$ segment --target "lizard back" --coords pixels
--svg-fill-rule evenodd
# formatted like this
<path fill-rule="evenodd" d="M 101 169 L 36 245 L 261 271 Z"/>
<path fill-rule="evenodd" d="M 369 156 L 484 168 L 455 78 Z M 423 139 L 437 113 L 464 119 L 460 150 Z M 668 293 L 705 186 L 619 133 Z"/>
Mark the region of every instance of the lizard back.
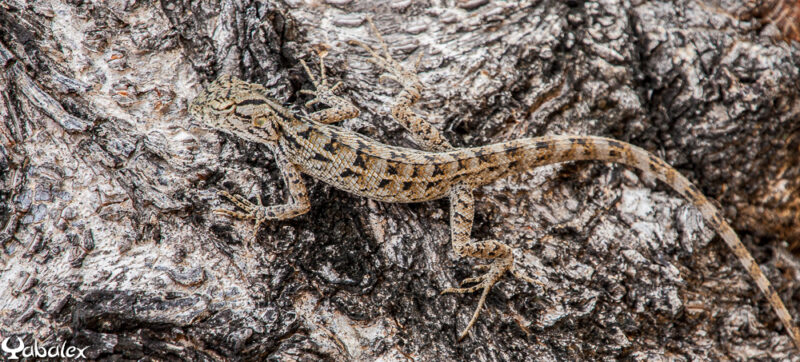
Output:
<path fill-rule="evenodd" d="M 617 140 L 591 136 L 552 136 L 519 139 L 488 145 L 441 152 L 430 152 L 382 144 L 359 134 L 339 127 L 295 120 L 282 134 L 281 145 L 289 158 L 305 173 L 345 191 L 377 200 L 391 202 L 421 202 L 447 196 L 451 187 L 458 184 L 476 187 L 491 183 L 508 175 L 548 164 L 580 160 L 596 160 L 622 163 L 645 171 L 673 186 L 684 196 L 701 193 L 687 180 L 683 183 L 676 181 L 683 177 L 663 161 L 643 149 Z"/>
<path fill-rule="evenodd" d="M 359 134 L 334 126 L 308 123 L 299 121 L 282 132 L 281 147 L 302 172 L 345 191 L 380 201 L 409 203 L 426 201 L 446 197 L 455 184 L 478 186 L 492 182 L 520 169 L 526 169 L 523 161 L 532 139 L 516 140 L 479 147 L 459 149 L 447 152 L 430 152 L 382 144 Z"/>

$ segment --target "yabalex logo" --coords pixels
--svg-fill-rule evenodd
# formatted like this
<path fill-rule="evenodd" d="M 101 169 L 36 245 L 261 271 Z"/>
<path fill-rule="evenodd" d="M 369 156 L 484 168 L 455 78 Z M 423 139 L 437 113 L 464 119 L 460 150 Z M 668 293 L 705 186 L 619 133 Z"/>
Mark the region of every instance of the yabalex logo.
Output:
<path fill-rule="evenodd" d="M 20 337 L 15 337 L 16 341 L 12 347 L 11 338 L 5 338 L 0 345 L 4 356 L 9 360 L 16 360 L 20 358 L 29 358 L 33 357 L 38 358 L 82 358 L 87 359 L 83 352 L 89 347 L 79 348 L 72 346 L 67 346 L 65 341 L 59 345 L 47 346 L 41 345 L 39 341 L 35 339 L 33 345 L 26 346 Z"/>

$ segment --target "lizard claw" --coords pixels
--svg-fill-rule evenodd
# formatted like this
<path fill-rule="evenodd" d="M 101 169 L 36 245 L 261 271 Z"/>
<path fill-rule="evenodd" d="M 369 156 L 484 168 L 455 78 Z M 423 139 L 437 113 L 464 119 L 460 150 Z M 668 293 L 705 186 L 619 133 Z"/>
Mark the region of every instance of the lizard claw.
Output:
<path fill-rule="evenodd" d="M 509 270 L 512 274 L 512 275 L 519 279 L 521 279 L 529 283 L 537 285 L 543 288 L 543 289 L 547 287 L 546 284 L 536 278 L 533 278 L 522 272 L 513 267 Z"/>
<path fill-rule="evenodd" d="M 471 293 L 482 289 L 483 290 L 477 306 L 470 321 L 459 336 L 458 341 L 461 341 L 468 333 L 477 320 L 481 309 L 485 303 L 488 293 L 492 286 L 508 271 L 518 278 L 545 288 L 545 284 L 538 280 L 530 277 L 520 271 L 516 270 L 513 265 L 513 257 L 509 257 L 502 259 L 496 259 L 490 264 L 475 265 L 472 269 L 486 271 L 485 273 L 476 277 L 465 278 L 460 283 L 458 288 L 447 288 L 441 292 L 441 294 L 452 293 Z M 467 287 L 463 285 L 472 283 L 476 283 L 475 285 Z"/>
<path fill-rule="evenodd" d="M 474 283 L 479 283 L 482 281 L 482 277 L 478 276 L 480 277 L 472 277 L 463 279 L 459 284 L 462 288 L 465 284 Z M 452 288 L 447 288 L 450 289 L 454 289 Z"/>
<path fill-rule="evenodd" d="M 384 40 L 372 21 L 369 16 L 367 20 L 373 32 L 376 36 L 385 55 L 380 54 L 369 46 L 362 42 L 355 40 L 348 41 L 349 44 L 359 46 L 369 53 L 372 57 L 368 60 L 391 74 L 389 75 L 382 75 L 378 81 L 381 82 L 386 79 L 391 79 L 396 81 L 406 90 L 418 95 L 423 87 L 416 73 L 420 63 L 423 53 L 419 54 L 414 62 L 414 71 L 410 71 L 405 68 L 392 57 Z"/>
<path fill-rule="evenodd" d="M 300 60 L 314 87 L 314 90 L 301 90 L 300 93 L 314 96 L 314 98 L 304 104 L 308 108 L 315 104 L 319 103 L 329 106 L 327 109 L 315 112 L 308 116 L 311 120 L 323 123 L 332 123 L 358 116 L 359 110 L 350 102 L 333 93 L 342 85 L 342 82 L 337 82 L 331 86 L 329 85 L 325 74 L 324 53 L 318 53 L 319 57 L 320 72 L 319 79 L 315 77 L 305 62 L 306 61 Z"/>
<path fill-rule="evenodd" d="M 237 194 L 231 194 L 226 191 L 219 191 L 217 195 L 227 198 L 238 207 L 244 210 L 244 212 L 239 212 L 222 209 L 215 209 L 214 212 L 218 214 L 226 215 L 241 219 L 251 220 L 255 220 L 255 224 L 253 234 L 253 239 L 254 241 L 262 223 L 268 219 L 261 198 L 260 194 L 257 194 L 257 204 L 254 204 L 242 196 Z"/>
<path fill-rule="evenodd" d="M 507 270 L 512 269 L 513 263 L 513 257 L 496 259 L 490 264 L 486 265 L 479 265 L 474 268 L 477 270 L 488 270 L 480 276 L 467 278 L 462 281 L 459 288 L 448 288 L 442 291 L 441 294 L 452 293 L 471 293 L 483 289 L 480 299 L 471 319 L 465 328 L 459 336 L 458 341 L 461 341 L 467 334 L 476 321 L 484 304 L 489 291 L 494 284 L 500 279 Z M 477 283 L 476 285 L 467 287 L 462 286 L 469 283 Z"/>
<path fill-rule="evenodd" d="M 330 100 L 335 98 L 334 91 L 342 84 L 339 82 L 330 87 L 327 82 L 327 78 L 325 74 L 324 57 L 320 54 L 320 76 L 319 80 L 314 76 L 304 60 L 300 60 L 300 61 L 308 76 L 314 86 L 315 90 L 299 90 L 300 93 L 314 96 L 315 98 L 305 103 L 306 108 L 318 103 L 328 103 Z"/>

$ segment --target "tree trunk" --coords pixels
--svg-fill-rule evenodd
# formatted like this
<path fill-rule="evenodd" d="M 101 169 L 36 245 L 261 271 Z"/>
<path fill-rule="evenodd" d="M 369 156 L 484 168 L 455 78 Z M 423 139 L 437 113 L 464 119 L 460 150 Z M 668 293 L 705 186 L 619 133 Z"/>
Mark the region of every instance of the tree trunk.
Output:
<path fill-rule="evenodd" d="M 267 222 L 254 237 L 253 223 L 212 213 L 215 208 L 234 208 L 216 195 L 223 189 L 274 204 L 286 201 L 286 188 L 266 147 L 203 128 L 187 114 L 187 104 L 207 84 L 222 73 L 265 85 L 277 99 L 300 113 L 307 98 L 297 91 L 312 87 L 299 60 L 304 59 L 317 70 L 318 54 L 325 55 L 328 76 L 361 110 L 361 116 L 341 125 L 383 142 L 406 147 L 417 147 L 387 112 L 399 85 L 378 80 L 381 72 L 350 39 L 379 46 L 365 19 L 371 15 L 396 59 L 410 66 L 421 53 L 420 78 L 428 87 L 418 108 L 456 147 L 474 146 L 527 136 L 589 134 L 616 138 L 646 148 L 677 168 L 720 206 L 795 316 L 800 308 L 800 258 L 787 250 L 800 247 L 800 49 L 796 32 L 764 11 L 765 6 L 796 11 L 789 0 L 765 3 L 601 1 L 491 2 L 487 0 L 411 2 L 325 1 L 112 1 L 4 0 L 0 5 L 0 240 L 4 251 L 0 264 L 0 336 L 48 346 L 64 343 L 84 349 L 88 358 L 291 359 L 369 360 L 420 359 L 537 360 L 686 358 L 691 359 L 799 358 L 780 322 L 739 262 L 701 218 L 699 212 L 669 188 L 620 165 L 580 162 L 534 169 L 478 190 L 473 239 L 497 238 L 515 247 L 516 267 L 543 280 L 544 288 L 508 276 L 491 290 L 478 322 L 464 341 L 455 341 L 475 309 L 480 294 L 438 295 L 470 275 L 478 261 L 456 257 L 449 244 L 449 204 L 445 201 L 405 205 L 367 201 L 306 177 L 312 211 L 289 221 Z"/>

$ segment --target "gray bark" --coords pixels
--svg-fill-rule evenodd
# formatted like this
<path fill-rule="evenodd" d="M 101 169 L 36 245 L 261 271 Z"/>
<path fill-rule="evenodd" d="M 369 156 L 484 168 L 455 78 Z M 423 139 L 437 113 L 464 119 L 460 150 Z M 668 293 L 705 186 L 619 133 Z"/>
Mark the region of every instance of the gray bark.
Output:
<path fill-rule="evenodd" d="M 90 358 L 285 359 L 459 359 L 500 360 L 794 358 L 799 359 L 780 323 L 743 268 L 693 208 L 667 187 L 619 165 L 585 162 L 539 168 L 478 190 L 473 237 L 503 239 L 516 249 L 517 267 L 544 280 L 545 289 L 508 277 L 494 287 L 478 322 L 464 342 L 455 342 L 475 308 L 479 295 L 438 295 L 472 274 L 476 260 L 460 259 L 450 250 L 447 201 L 408 205 L 370 202 L 309 179 L 312 211 L 293 220 L 267 223 L 253 241 L 252 223 L 212 214 L 212 208 L 233 206 L 216 197 L 216 190 L 230 190 L 272 204 L 285 201 L 285 188 L 267 148 L 202 128 L 187 114 L 186 105 L 208 82 L 224 72 L 264 85 L 299 112 L 305 99 L 297 91 L 311 86 L 298 60 L 318 64 L 315 52 L 325 52 L 330 79 L 344 81 L 340 91 L 360 107 L 363 115 L 342 125 L 387 143 L 415 148 L 407 134 L 388 117 L 388 104 L 399 89 L 393 82 L 378 83 L 378 72 L 362 50 L 346 43 L 353 38 L 378 46 L 364 19 L 371 15 L 396 57 L 409 63 L 424 51 L 419 76 L 429 87 L 418 108 L 457 146 L 480 145 L 518 137 L 573 133 L 614 137 L 648 149 L 679 169 L 720 205 L 794 314 L 798 315 L 800 258 L 787 249 L 800 246 L 800 73 L 800 46 L 777 38 L 775 27 L 740 15 L 741 3 L 608 1 L 491 2 L 486 0 L 421 2 L 297 1 L 113 1 L 92 3 L 12 0 L 0 3 L 0 239 L 3 249 L 0 272 L 0 336 L 85 347 Z"/>

